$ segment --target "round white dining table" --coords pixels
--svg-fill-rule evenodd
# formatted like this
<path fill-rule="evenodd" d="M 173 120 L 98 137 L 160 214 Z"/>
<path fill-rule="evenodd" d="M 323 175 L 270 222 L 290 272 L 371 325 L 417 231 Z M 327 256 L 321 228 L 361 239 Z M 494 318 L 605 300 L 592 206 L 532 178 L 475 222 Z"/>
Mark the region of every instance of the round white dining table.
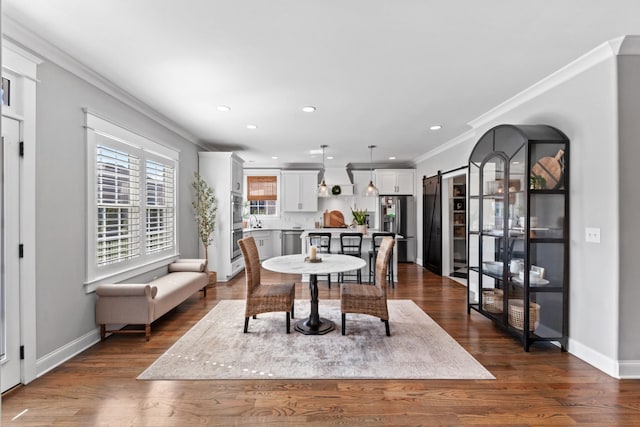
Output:
<path fill-rule="evenodd" d="M 281 273 L 296 274 L 310 274 L 309 287 L 311 295 L 311 308 L 309 318 L 298 321 L 295 326 L 295 330 L 306 335 L 318 335 L 325 334 L 335 329 L 335 325 L 332 321 L 319 317 L 318 304 L 318 298 L 317 275 L 339 273 L 363 268 L 366 264 L 365 260 L 361 258 L 349 255 L 323 253 L 317 255 L 323 260 L 320 262 L 313 262 L 305 261 L 305 255 L 301 254 L 288 255 L 275 257 L 263 261 L 262 267 L 268 270 Z"/>

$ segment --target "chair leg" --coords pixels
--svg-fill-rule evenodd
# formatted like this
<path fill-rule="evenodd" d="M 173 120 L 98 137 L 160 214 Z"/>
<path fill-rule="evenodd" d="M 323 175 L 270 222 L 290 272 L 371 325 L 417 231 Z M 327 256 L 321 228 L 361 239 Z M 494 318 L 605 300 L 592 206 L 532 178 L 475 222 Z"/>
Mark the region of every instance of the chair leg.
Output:
<path fill-rule="evenodd" d="M 290 332 L 290 313 L 288 312 L 286 312 L 286 333 L 289 334 Z"/>
<path fill-rule="evenodd" d="M 327 276 L 328 288 L 331 289 L 331 276 L 329 273 Z"/>
<path fill-rule="evenodd" d="M 341 320 L 341 331 L 343 336 L 345 335 L 346 329 L 346 315 L 347 314 L 343 313 L 341 315 L 342 322 Z"/>
<path fill-rule="evenodd" d="M 295 319 L 294 311 L 294 307 L 295 303 L 296 302 L 292 301 L 291 308 L 291 318 L 294 319 Z"/>
<path fill-rule="evenodd" d="M 253 315 L 253 319 L 257 319 L 257 315 Z"/>
<path fill-rule="evenodd" d="M 248 326 L 250 317 L 245 317 L 244 329 L 244 333 L 247 333 L 248 331 Z"/>
<path fill-rule="evenodd" d="M 385 324 L 386 334 L 388 336 L 392 335 L 390 333 L 389 321 L 387 320 L 383 320 Z"/>

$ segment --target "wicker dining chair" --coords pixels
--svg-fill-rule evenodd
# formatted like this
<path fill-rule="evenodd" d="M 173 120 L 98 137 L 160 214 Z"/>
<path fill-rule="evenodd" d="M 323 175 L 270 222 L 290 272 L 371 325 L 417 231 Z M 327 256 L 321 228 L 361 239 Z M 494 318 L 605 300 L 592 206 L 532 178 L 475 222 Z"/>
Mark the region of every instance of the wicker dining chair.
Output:
<path fill-rule="evenodd" d="M 261 269 L 258 250 L 253 236 L 237 240 L 243 255 L 245 263 L 246 289 L 246 305 L 245 314 L 244 333 L 248 332 L 249 319 L 252 315 L 255 320 L 257 314 L 269 312 L 275 312 L 282 311 L 286 312 L 286 331 L 290 334 L 290 318 L 294 318 L 295 283 L 279 284 L 263 284 L 261 281 Z"/>
<path fill-rule="evenodd" d="M 387 289 L 387 271 L 390 259 L 392 255 L 395 241 L 392 237 L 385 237 L 379 247 L 376 259 L 375 270 L 376 277 L 375 284 L 371 285 L 363 284 L 341 284 L 341 305 L 342 327 L 342 335 L 345 335 L 346 327 L 346 313 L 356 313 L 365 314 L 378 317 L 385 323 L 386 335 L 390 336 L 389 318 L 387 304 L 386 287 Z"/>

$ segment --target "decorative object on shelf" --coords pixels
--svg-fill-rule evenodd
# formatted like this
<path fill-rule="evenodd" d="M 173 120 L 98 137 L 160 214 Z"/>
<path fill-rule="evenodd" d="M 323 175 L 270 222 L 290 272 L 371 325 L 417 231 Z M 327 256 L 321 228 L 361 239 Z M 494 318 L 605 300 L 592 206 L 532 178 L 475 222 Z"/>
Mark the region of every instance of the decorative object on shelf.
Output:
<path fill-rule="evenodd" d="M 509 304 L 508 320 L 510 325 L 519 330 L 523 330 L 524 326 L 524 305 L 522 300 L 510 299 Z M 540 314 L 540 305 L 532 302 L 529 305 L 529 331 L 532 332 L 539 326 Z"/>
<path fill-rule="evenodd" d="M 351 210 L 355 224 L 357 225 L 357 231 L 363 234 L 367 234 L 367 228 L 366 221 L 368 212 L 367 209 L 357 209 L 351 208 Z"/>
<path fill-rule="evenodd" d="M 204 247 L 205 258 L 208 262 L 208 248 L 212 241 L 212 235 L 215 230 L 217 209 L 217 201 L 212 189 L 202 177 L 195 171 L 192 186 L 195 191 L 195 198 L 192 203 L 194 214 L 198 229 L 199 238 Z M 209 272 L 209 283 L 214 285 L 217 281 L 217 276 L 216 272 Z"/>
<path fill-rule="evenodd" d="M 334 185 L 331 190 L 331 193 L 336 196 L 341 194 L 341 187 L 338 185 Z"/>
<path fill-rule="evenodd" d="M 530 178 L 530 189 L 538 190 L 547 188 L 546 187 L 546 181 L 544 177 L 542 175 L 532 174 Z"/>
<path fill-rule="evenodd" d="M 326 183 L 325 182 L 324 177 L 323 175 L 323 179 L 321 183 L 318 188 L 318 196 L 321 197 L 329 197 L 330 193 L 329 194 L 329 189 Z M 329 146 L 325 144 L 321 145 L 322 150 L 323 162 L 323 173 L 324 175 L 325 166 L 325 148 Z"/>
<path fill-rule="evenodd" d="M 545 184 L 542 188 L 556 189 L 561 185 L 563 173 L 564 173 L 564 150 L 560 148 L 554 158 L 548 156 L 540 158 L 532 167 L 532 172 L 534 176 L 538 176 L 542 178 Z"/>
<path fill-rule="evenodd" d="M 379 192 L 375 185 L 373 183 L 373 176 L 372 167 L 373 169 L 372 156 L 373 148 L 377 147 L 374 145 L 369 145 L 368 147 L 370 150 L 370 181 L 363 195 L 366 197 L 375 197 L 379 196 Z"/>
<path fill-rule="evenodd" d="M 483 308 L 487 311 L 491 313 L 503 313 L 503 291 L 500 289 L 485 289 L 483 292 Z"/>

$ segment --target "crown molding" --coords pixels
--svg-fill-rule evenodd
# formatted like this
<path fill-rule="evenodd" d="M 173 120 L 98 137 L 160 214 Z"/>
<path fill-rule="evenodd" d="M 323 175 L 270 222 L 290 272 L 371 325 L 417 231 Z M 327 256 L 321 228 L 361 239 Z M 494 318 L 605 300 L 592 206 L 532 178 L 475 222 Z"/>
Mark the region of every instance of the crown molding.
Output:
<path fill-rule="evenodd" d="M 522 91 L 473 120 L 467 123 L 474 128 L 479 128 L 497 119 L 506 113 L 557 86 L 568 81 L 587 70 L 617 55 L 622 51 L 640 51 L 640 37 L 636 36 L 626 36 L 617 38 L 603 43 L 565 66 Z"/>
<path fill-rule="evenodd" d="M 111 81 L 65 52 L 42 38 L 5 14 L 3 18 L 2 27 L 3 43 L 14 47 L 16 43 L 25 47 L 36 54 L 30 56 L 42 58 L 55 64 L 117 99 L 162 126 L 179 135 L 203 150 L 208 151 L 206 147 L 200 144 L 197 137 L 173 121 L 122 89 Z M 41 58 L 39 63 L 43 62 Z"/>
<path fill-rule="evenodd" d="M 470 129 L 452 139 L 449 140 L 443 144 L 424 154 L 415 159 L 414 166 L 427 160 L 462 143 L 467 142 L 475 137 L 476 133 L 475 129 Z"/>

